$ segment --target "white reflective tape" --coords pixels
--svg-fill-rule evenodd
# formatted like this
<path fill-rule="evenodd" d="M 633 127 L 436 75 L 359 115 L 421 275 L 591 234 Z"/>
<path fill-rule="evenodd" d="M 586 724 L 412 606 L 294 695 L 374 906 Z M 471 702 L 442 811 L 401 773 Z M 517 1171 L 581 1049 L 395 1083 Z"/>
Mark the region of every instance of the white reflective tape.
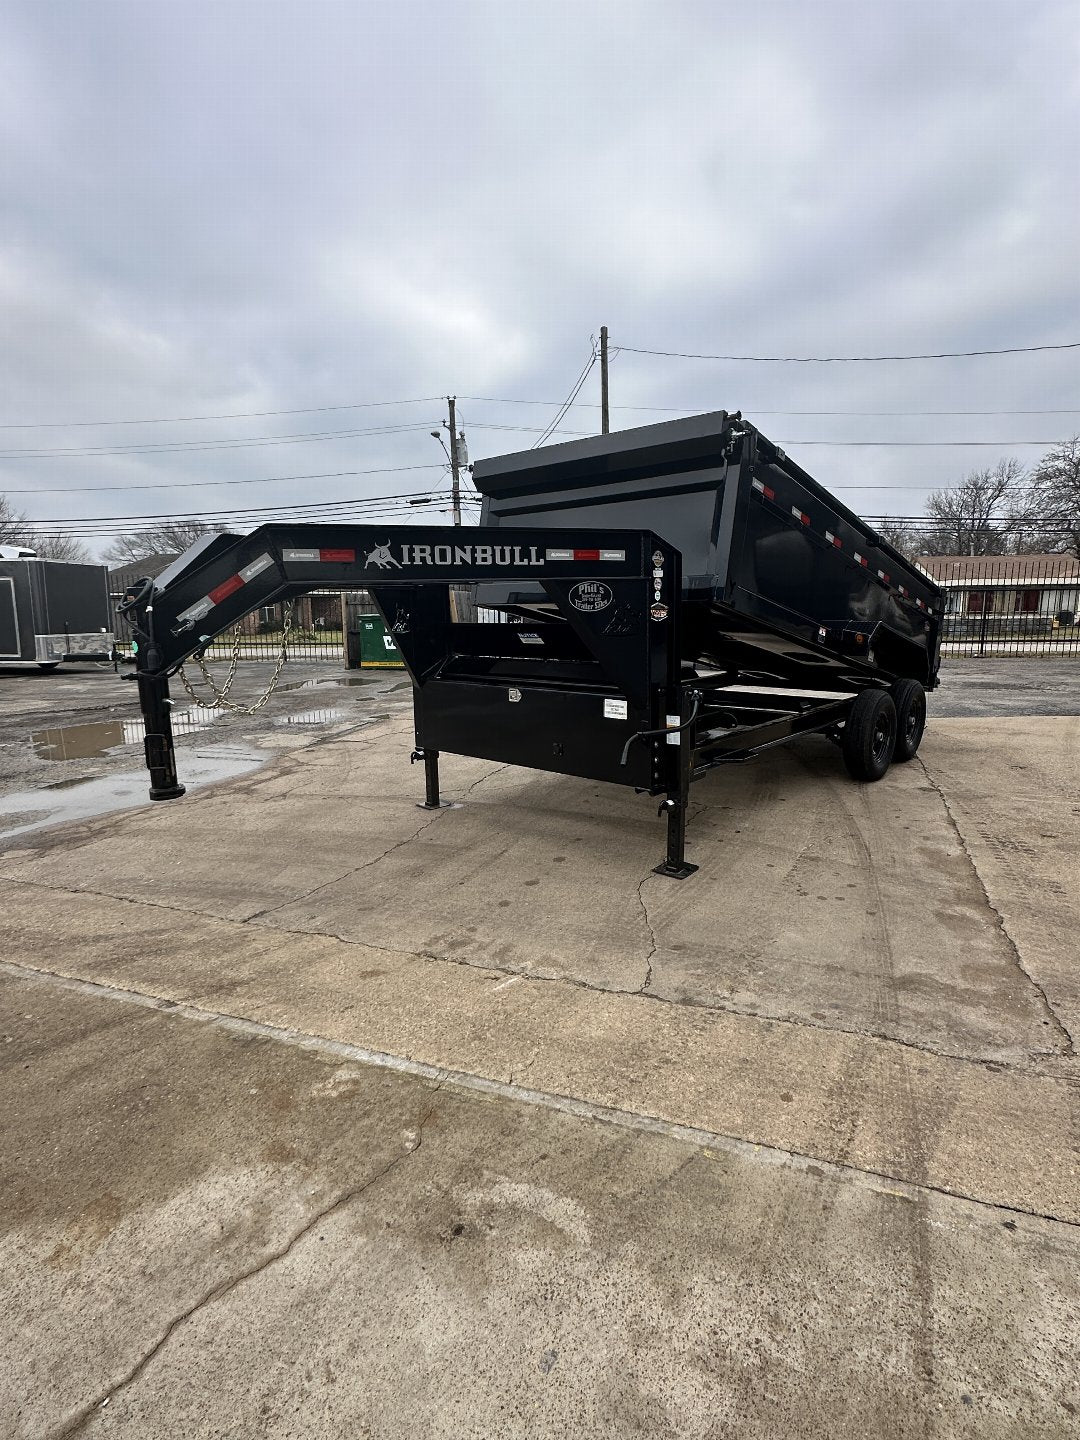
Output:
<path fill-rule="evenodd" d="M 177 617 L 178 622 L 193 623 L 202 618 L 214 607 L 208 596 L 202 599 L 184 611 L 179 613 Z"/>
<path fill-rule="evenodd" d="M 825 536 L 826 540 L 830 543 L 834 542 L 836 538 L 831 531 L 825 530 Z"/>
<path fill-rule="evenodd" d="M 791 507 L 791 512 L 793 516 L 801 521 L 803 517 L 803 512 L 797 507 Z"/>
<path fill-rule="evenodd" d="M 761 493 L 764 493 L 765 487 L 763 482 L 756 478 L 752 480 L 752 487 Z"/>
<path fill-rule="evenodd" d="M 624 561 L 626 557 L 626 550 L 600 550 L 600 561 Z"/>
<path fill-rule="evenodd" d="M 287 548 L 282 551 L 284 561 L 320 561 L 320 552 L 318 548 L 289 549 Z"/>
<path fill-rule="evenodd" d="M 245 582 L 249 581 L 264 570 L 273 564 L 272 556 L 264 553 L 238 572 L 241 577 Z"/>
<path fill-rule="evenodd" d="M 550 561 L 573 560 L 574 554 L 573 549 L 547 549 L 545 552 L 545 558 Z"/>

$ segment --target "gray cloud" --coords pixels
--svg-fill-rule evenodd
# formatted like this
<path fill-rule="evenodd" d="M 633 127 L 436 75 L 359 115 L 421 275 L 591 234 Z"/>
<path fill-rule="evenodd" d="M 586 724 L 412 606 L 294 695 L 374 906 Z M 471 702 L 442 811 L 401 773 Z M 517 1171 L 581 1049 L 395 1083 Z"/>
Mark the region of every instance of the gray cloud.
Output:
<path fill-rule="evenodd" d="M 142 3 L 9 3 L 0 22 L 0 317 L 0 419 L 9 423 L 270 410 L 455 393 L 560 400 L 602 322 L 625 344 L 720 353 L 865 353 L 1043 343 L 1078 338 L 1077 11 L 1072 3 L 747 4 L 533 3 Z M 176 490 L 17 497 L 23 508 L 44 519 L 336 499 L 432 484 L 438 472 L 197 490 L 187 483 L 437 462 L 428 430 L 443 412 L 437 403 L 397 409 L 111 430 L 3 430 L 1 443 L 17 447 L 240 437 L 415 422 L 394 435 L 158 456 L 0 458 L 0 490 L 172 482 Z M 1078 404 L 1078 352 L 906 365 L 795 367 L 666 360 L 623 352 L 612 366 L 615 405 L 764 410 L 1047 409 Z M 798 449 L 795 457 L 865 511 L 916 509 L 923 493 L 997 451 Z M 775 438 L 1052 439 L 1078 428 L 1076 415 L 929 418 L 759 417 Z M 462 401 L 473 457 L 530 444 L 534 437 L 481 426 L 545 424 L 545 409 Z M 595 429 L 596 410 L 578 408 L 566 428 Z M 626 408 L 619 425 L 651 418 Z"/>

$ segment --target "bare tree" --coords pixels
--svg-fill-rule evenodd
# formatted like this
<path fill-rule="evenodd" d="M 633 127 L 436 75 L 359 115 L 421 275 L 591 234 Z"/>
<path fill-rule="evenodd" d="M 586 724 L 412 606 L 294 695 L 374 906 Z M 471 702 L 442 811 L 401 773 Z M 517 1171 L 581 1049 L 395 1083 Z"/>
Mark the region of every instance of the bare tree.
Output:
<path fill-rule="evenodd" d="M 140 561 L 153 555 L 182 553 L 199 538 L 211 532 L 211 526 L 199 520 L 169 520 L 144 528 L 132 531 L 114 541 L 104 552 L 104 557 L 118 565 Z"/>
<path fill-rule="evenodd" d="M 14 510 L 6 496 L 0 494 L 0 544 L 25 544 L 26 522 L 25 517 Z"/>
<path fill-rule="evenodd" d="M 923 553 L 934 555 L 946 554 L 979 556 L 1012 553 L 1031 513 L 1028 477 L 1022 463 L 1014 457 L 1009 457 L 988 468 L 971 472 L 956 485 L 932 492 L 926 501 L 926 513 L 931 522 L 921 534 Z"/>
<path fill-rule="evenodd" d="M 877 535 L 908 559 L 913 559 L 918 553 L 925 553 L 922 548 L 922 538 L 914 527 L 898 519 L 886 515 L 876 527 Z"/>
<path fill-rule="evenodd" d="M 0 494 L 0 543 L 16 544 L 35 551 L 39 557 L 69 561 L 88 562 L 91 558 L 90 553 L 84 544 L 71 535 L 38 533 L 22 514 L 14 509 L 6 496 Z"/>
<path fill-rule="evenodd" d="M 1032 509 L 1040 525 L 1053 535 L 1054 543 L 1044 544 L 1047 549 L 1063 549 L 1080 559 L 1080 434 L 1048 450 L 1036 466 L 1031 479 Z"/>
<path fill-rule="evenodd" d="M 25 533 L 24 543 L 35 550 L 38 557 L 70 562 L 90 563 L 93 559 L 86 545 L 72 535 L 54 534 L 43 535 L 30 528 Z"/>

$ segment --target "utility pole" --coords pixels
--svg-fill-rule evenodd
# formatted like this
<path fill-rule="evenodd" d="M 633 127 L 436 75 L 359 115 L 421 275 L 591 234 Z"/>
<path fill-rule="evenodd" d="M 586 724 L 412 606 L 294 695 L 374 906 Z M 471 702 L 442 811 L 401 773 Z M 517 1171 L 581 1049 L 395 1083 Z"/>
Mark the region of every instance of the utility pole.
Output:
<path fill-rule="evenodd" d="M 600 328 L 601 394 L 601 410 L 602 434 L 608 434 L 610 430 L 609 399 L 608 329 L 606 325 Z"/>
<path fill-rule="evenodd" d="M 449 449 L 451 465 L 453 522 L 455 526 L 461 526 L 460 483 L 460 470 L 456 413 L 456 397 L 448 397 L 450 444 Z"/>

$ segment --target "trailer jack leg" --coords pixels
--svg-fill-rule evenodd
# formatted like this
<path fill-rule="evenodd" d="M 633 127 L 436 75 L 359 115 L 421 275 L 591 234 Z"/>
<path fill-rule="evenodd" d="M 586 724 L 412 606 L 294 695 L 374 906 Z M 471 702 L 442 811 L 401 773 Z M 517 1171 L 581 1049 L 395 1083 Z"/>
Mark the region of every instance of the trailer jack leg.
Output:
<path fill-rule="evenodd" d="M 684 879 L 696 872 L 700 867 L 685 860 L 686 803 L 684 798 L 677 794 L 671 795 L 662 802 L 658 813 L 667 814 L 667 851 L 665 861 L 653 869 L 653 873 L 669 878 Z"/>
<path fill-rule="evenodd" d="M 150 799 L 156 801 L 177 798 L 185 793 L 185 787 L 178 783 L 168 695 L 168 680 L 156 674 L 139 673 L 137 677 L 139 694 L 145 728 L 145 749 L 146 763 L 151 776 Z"/>
<path fill-rule="evenodd" d="M 424 802 L 418 802 L 418 808 L 429 809 L 452 808 L 460 808 L 456 803 L 440 800 L 439 762 L 440 752 L 436 750 L 416 750 L 410 757 L 411 763 L 421 759 L 424 760 L 426 797 Z"/>

